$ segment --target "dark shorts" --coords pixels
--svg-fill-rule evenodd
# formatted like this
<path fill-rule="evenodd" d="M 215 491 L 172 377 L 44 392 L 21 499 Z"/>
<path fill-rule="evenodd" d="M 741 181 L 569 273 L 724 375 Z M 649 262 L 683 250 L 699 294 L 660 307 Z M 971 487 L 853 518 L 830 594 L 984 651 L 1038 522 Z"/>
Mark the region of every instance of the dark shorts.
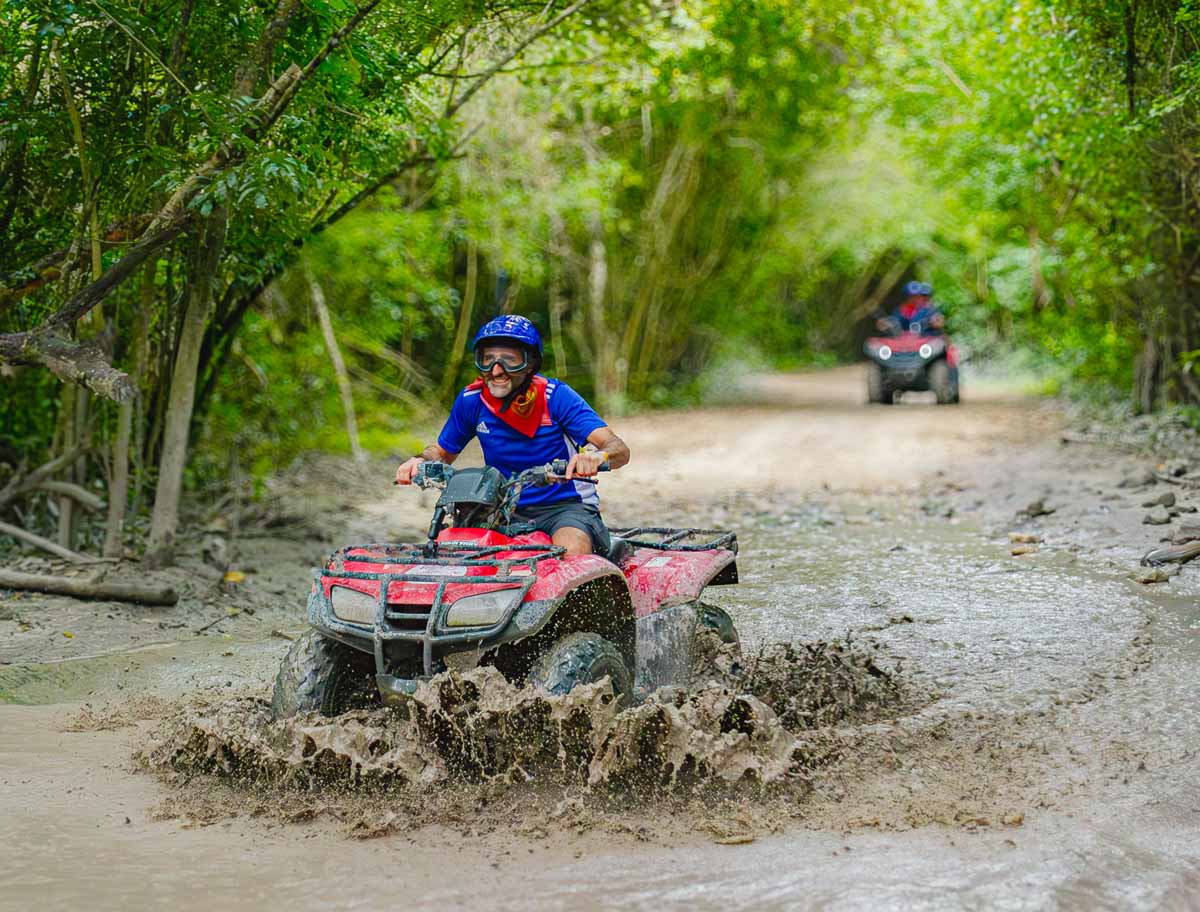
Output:
<path fill-rule="evenodd" d="M 576 528 L 587 533 L 591 539 L 593 552 L 603 556 L 608 553 L 611 542 L 609 533 L 597 508 L 577 502 L 564 502 L 551 504 L 521 507 L 513 518 L 519 521 L 532 523 L 535 529 L 551 536 L 560 529 L 566 527 Z"/>

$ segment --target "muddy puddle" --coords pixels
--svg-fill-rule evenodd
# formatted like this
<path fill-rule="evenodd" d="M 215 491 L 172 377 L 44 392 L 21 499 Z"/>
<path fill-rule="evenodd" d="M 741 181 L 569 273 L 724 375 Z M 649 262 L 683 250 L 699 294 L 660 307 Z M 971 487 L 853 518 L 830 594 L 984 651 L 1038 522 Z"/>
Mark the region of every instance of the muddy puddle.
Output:
<path fill-rule="evenodd" d="M 712 641 L 692 690 L 666 689 L 639 706 L 620 709 L 605 686 L 583 688 L 563 699 L 516 688 L 490 669 L 439 676 L 400 708 L 273 722 L 261 686 L 249 696 L 218 692 L 176 703 L 138 751 L 138 764 L 161 775 L 176 791 L 161 811 L 168 816 L 241 814 L 250 793 L 258 815 L 306 819 L 314 804 L 342 819 L 349 833 L 371 835 L 427 824 L 490 801 L 510 823 L 530 817 L 522 796 L 534 793 L 567 816 L 619 814 L 633 797 L 677 800 L 720 794 L 763 819 L 803 818 L 812 826 L 904 828 L 932 823 L 989 828 L 1019 825 L 1028 807 L 1055 800 L 1059 787 L 1045 782 L 1028 730 L 1061 707 L 1085 703 L 1137 668 L 1146 608 L 1129 582 L 1081 567 L 1071 549 L 1049 545 L 1021 559 L 1012 557 L 1006 534 L 971 521 L 903 515 L 894 502 L 783 503 L 751 514 L 736 498 L 716 509 L 719 519 L 742 530 L 742 584 L 705 594 L 733 615 L 746 648 L 741 653 Z M 383 812 L 364 796 L 387 794 Z"/>
<path fill-rule="evenodd" d="M 1119 572 L 1106 573 L 1050 534 L 1034 554 L 1011 556 L 1007 525 L 992 527 L 979 515 L 929 516 L 917 500 L 838 496 L 769 505 L 737 498 L 663 521 L 701 521 L 739 529 L 741 584 L 705 593 L 733 616 L 745 647 L 740 657 L 714 646 L 698 687 L 662 692 L 640 706 L 621 709 L 600 686 L 555 699 L 514 688 L 483 670 L 442 676 L 397 709 L 272 722 L 265 698 L 287 641 L 211 637 L 122 657 L 0 670 L 0 689 L 24 704 L 71 697 L 96 704 L 57 723 L 63 749 L 83 751 L 80 771 L 98 767 L 84 743 L 108 744 L 113 765 L 89 774 L 113 780 L 96 793 L 144 795 L 113 812 L 115 845 L 159 864 L 171 841 L 196 847 L 197 873 L 186 880 L 241 908 L 247 884 L 334 906 L 369 883 L 379 897 L 415 888 L 426 906 L 470 906 L 489 894 L 497 908 L 527 908 L 530 894 L 547 908 L 577 908 L 602 895 L 631 907 L 764 908 L 805 896 L 805 908 L 863 908 L 883 894 L 885 908 L 985 907 L 1009 894 L 1016 872 L 1038 872 L 1028 895 L 1070 908 L 1119 907 L 1129 880 L 1086 859 L 1139 856 L 1140 870 L 1160 872 L 1159 899 L 1182 875 L 1191 850 L 1172 836 L 1195 831 L 1183 795 L 1146 777 L 1195 753 L 1195 716 L 1168 712 L 1193 677 L 1195 604 L 1183 598 L 1166 625 L 1151 596 Z M 63 835 L 82 869 L 104 874 L 91 823 Z M 1144 669 L 1153 639 L 1181 634 L 1178 656 L 1157 652 L 1158 669 L 1177 666 L 1169 694 Z M 1163 825 L 1141 822 L 1130 833 L 1088 809 L 1110 807 L 1126 820 L 1143 820 L 1145 795 L 1160 796 Z M 77 793 L 58 795 L 46 786 L 44 827 L 62 826 Z M 248 871 L 229 840 L 275 861 L 276 870 Z M 452 882 L 441 876 L 447 855 L 476 860 Z M 17 715 L 9 723 L 36 734 L 43 717 Z M 1149 725 L 1159 748 L 1129 737 Z M 1123 710 L 1100 698 L 1121 690 Z M 31 760 L 22 777 L 40 776 Z"/>
<path fill-rule="evenodd" d="M 777 644 L 745 652 L 704 632 L 692 688 L 663 688 L 638 705 L 619 706 L 607 681 L 579 687 L 563 697 L 513 685 L 492 667 L 444 673 L 423 684 L 400 705 L 328 718 L 313 714 L 274 721 L 267 701 L 253 696 L 192 698 L 142 714 L 161 718 L 137 752 L 136 761 L 179 791 L 160 811 L 167 816 L 239 816 L 251 795 L 256 813 L 284 820 L 306 819 L 313 804 L 344 821 L 351 836 L 372 836 L 429 822 L 431 805 L 448 817 L 500 796 L 514 807 L 554 803 L 560 818 L 576 819 L 628 801 L 722 796 L 744 802 L 769 795 L 799 798 L 811 790 L 811 777 L 839 762 L 847 738 L 843 729 L 906 712 L 918 698 L 875 649 L 842 642 Z M 215 794 L 209 786 L 218 781 L 228 790 Z"/>

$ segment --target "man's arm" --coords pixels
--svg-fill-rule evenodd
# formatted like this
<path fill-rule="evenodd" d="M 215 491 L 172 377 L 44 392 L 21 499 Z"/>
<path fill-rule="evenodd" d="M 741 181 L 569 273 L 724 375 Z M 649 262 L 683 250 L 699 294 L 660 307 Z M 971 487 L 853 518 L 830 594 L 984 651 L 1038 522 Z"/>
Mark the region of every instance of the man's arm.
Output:
<path fill-rule="evenodd" d="M 596 475 L 601 465 L 606 462 L 614 470 L 627 464 L 630 459 L 630 450 L 623 440 L 608 426 L 595 429 L 588 437 L 586 441 L 596 449 L 580 451 L 571 457 L 564 477 L 568 479 L 575 477 L 591 477 Z"/>
<path fill-rule="evenodd" d="M 452 453 L 444 449 L 437 442 L 429 445 L 419 454 L 408 459 L 398 467 L 395 479 L 395 484 L 406 485 L 411 484 L 419 465 L 428 461 L 434 461 L 452 464 L 457 457 L 458 453 Z"/>

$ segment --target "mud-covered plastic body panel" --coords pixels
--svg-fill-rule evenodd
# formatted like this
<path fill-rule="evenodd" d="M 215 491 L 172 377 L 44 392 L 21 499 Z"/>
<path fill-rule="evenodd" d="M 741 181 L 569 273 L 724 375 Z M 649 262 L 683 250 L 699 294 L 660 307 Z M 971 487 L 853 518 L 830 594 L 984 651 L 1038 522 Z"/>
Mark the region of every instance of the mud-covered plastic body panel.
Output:
<path fill-rule="evenodd" d="M 323 569 L 316 571 L 309 607 L 309 621 L 323 633 L 362 650 L 374 652 L 381 675 L 398 647 L 411 652 L 428 675 L 442 657 L 453 652 L 490 649 L 528 637 L 540 631 L 572 594 L 597 581 L 608 579 L 613 612 L 629 612 L 629 622 L 663 609 L 695 601 L 706 586 L 733 564 L 736 547 L 673 551 L 657 547 L 636 547 L 620 566 L 599 555 L 565 556 L 544 533 L 536 532 L 509 537 L 491 530 L 452 528 L 440 532 L 438 552 L 426 555 L 418 546 L 376 544 L 344 548 L 334 554 Z M 447 616 L 460 599 L 512 589 L 512 604 L 495 623 L 476 627 L 448 627 Z M 374 602 L 372 621 L 349 621 L 335 614 L 332 595 L 336 586 L 364 594 Z"/>
<path fill-rule="evenodd" d="M 623 566 L 628 582 L 636 616 L 640 618 L 659 610 L 697 600 L 702 592 L 711 582 L 734 563 L 735 555 L 732 551 L 724 549 L 684 552 L 667 552 L 646 548 L 637 548 Z"/>

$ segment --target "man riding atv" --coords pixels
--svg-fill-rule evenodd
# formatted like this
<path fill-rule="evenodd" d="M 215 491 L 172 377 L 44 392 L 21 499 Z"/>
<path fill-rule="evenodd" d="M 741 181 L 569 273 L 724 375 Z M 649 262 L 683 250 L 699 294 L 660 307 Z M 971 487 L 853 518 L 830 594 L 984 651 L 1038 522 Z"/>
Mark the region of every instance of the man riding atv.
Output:
<path fill-rule="evenodd" d="M 437 441 L 397 467 L 396 484 L 411 485 L 422 462 L 452 463 L 473 437 L 478 436 L 486 463 L 509 477 L 536 466 L 566 459 L 565 479 L 593 478 L 605 463 L 612 470 L 629 463 L 630 450 L 581 396 L 565 383 L 539 375 L 543 351 L 542 341 L 534 323 L 522 316 L 513 315 L 494 318 L 481 327 L 473 343 L 474 363 L 482 376 L 459 393 Z M 607 554 L 610 547 L 610 536 L 601 518 L 595 485 L 583 482 L 522 489 L 515 519 L 551 536 L 554 545 L 565 548 L 568 555 Z"/>
<path fill-rule="evenodd" d="M 903 332 L 931 335 L 941 334 L 944 326 L 944 314 L 932 303 L 933 287 L 927 282 L 909 281 L 904 287 L 905 298 L 893 315 L 879 318 L 876 324 L 879 331 L 888 334 Z"/>
<path fill-rule="evenodd" d="M 738 582 L 736 534 L 725 530 L 641 525 L 609 532 L 601 521 L 595 489 L 597 472 L 627 464 L 629 449 L 570 386 L 537 374 L 543 348 L 535 327 L 524 317 L 508 316 L 489 321 L 474 339 L 475 362 L 482 376 L 459 394 L 437 442 L 397 468 L 396 482 L 440 491 L 424 543 L 375 542 L 338 548 L 313 574 L 306 610 L 311 629 L 296 639 L 281 663 L 271 704 L 276 719 L 310 711 L 336 715 L 353 708 L 406 701 L 422 684 L 450 668 L 494 667 L 510 682 L 534 685 L 555 695 L 608 678 L 616 699 L 637 699 L 661 685 L 686 686 L 691 678 L 700 633 L 707 629 L 729 644 L 739 641 L 731 617 L 719 608 L 699 601 L 707 587 Z M 458 469 L 449 465 L 477 434 L 488 466 Z"/>

